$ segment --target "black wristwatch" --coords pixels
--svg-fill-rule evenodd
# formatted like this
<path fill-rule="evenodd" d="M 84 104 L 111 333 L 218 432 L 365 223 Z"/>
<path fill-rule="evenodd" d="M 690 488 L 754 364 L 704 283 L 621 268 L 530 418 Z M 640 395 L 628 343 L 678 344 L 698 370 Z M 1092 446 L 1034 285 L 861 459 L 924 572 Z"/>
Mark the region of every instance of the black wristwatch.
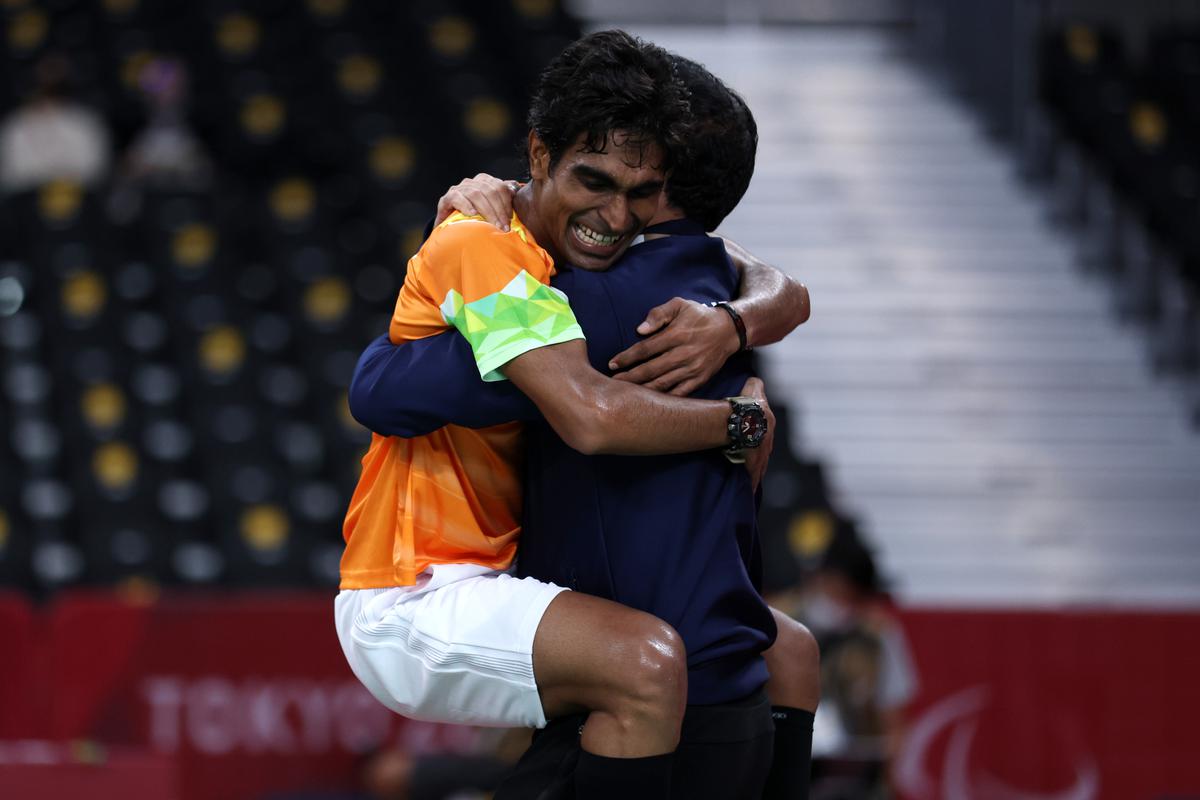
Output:
<path fill-rule="evenodd" d="M 744 461 L 744 450 L 758 448 L 767 432 L 767 419 L 759 401 L 751 397 L 737 396 L 727 398 L 731 408 L 727 429 L 729 444 L 723 452 L 728 459 L 736 463 Z"/>

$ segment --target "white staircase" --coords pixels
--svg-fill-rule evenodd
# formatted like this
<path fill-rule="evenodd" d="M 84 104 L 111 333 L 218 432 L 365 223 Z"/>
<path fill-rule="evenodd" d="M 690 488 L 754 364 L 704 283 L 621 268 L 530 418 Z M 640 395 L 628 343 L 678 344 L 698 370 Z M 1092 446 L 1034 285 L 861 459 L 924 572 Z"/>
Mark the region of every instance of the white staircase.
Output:
<path fill-rule="evenodd" d="M 721 231 L 805 281 L 813 295 L 813 318 L 787 341 L 765 351 L 772 393 L 797 408 L 796 446 L 823 459 L 842 505 L 859 516 L 904 604 L 1200 606 L 1200 438 L 1189 430 L 1176 394 L 1150 376 L 1138 332 L 1118 326 L 1108 309 L 1109 289 L 1075 270 L 1070 238 L 1045 223 L 1041 199 L 1014 178 L 1011 157 L 980 134 L 972 115 L 903 58 L 904 35 L 881 30 L 834 28 L 635 28 L 633 32 L 705 64 L 746 98 L 758 119 L 761 141 L 755 182 Z"/>

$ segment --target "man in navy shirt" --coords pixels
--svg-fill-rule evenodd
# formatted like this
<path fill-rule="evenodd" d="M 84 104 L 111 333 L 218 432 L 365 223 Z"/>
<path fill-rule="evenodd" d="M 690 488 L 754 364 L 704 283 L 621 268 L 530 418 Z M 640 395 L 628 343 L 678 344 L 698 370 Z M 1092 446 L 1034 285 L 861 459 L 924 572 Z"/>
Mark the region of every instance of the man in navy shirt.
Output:
<path fill-rule="evenodd" d="M 769 689 L 776 707 L 776 725 L 762 689 L 769 675 L 761 654 L 775 638 L 776 620 L 758 593 L 759 555 L 751 474 L 716 452 L 654 457 L 584 456 L 564 444 L 525 397 L 510 384 L 481 382 L 465 339 L 453 332 L 395 347 L 382 337 L 363 354 L 351 388 L 351 409 L 366 426 L 386 435 L 418 436 L 449 423 L 481 428 L 511 420 L 527 420 L 526 496 L 518 571 L 655 614 L 678 630 L 688 654 L 688 710 L 671 786 L 678 797 L 758 797 L 766 777 L 773 737 L 783 734 L 767 797 L 796 797 L 807 774 L 805 734 L 811 735 L 811 711 L 815 704 L 815 663 L 784 666 Z M 684 316 L 737 295 L 739 277 L 721 240 L 706 236 L 737 203 L 750 181 L 756 138 L 753 119 L 743 101 L 697 64 L 677 58 L 677 68 L 692 90 L 699 126 L 692 155 L 679 166 L 667 190 L 673 208 L 645 232 L 646 238 L 605 273 L 562 267 L 552 284 L 567 294 L 587 340 L 590 361 L 601 373 L 625 359 L 651 355 L 650 362 L 627 374 L 682 393 L 700 382 L 694 396 L 717 399 L 737 394 L 752 373 L 741 316 L 728 305 L 714 310 L 736 335 L 734 349 L 714 352 L 700 373 L 689 372 L 651 339 L 638 344 L 638 324 L 666 308 Z M 577 741 L 578 721 L 564 717 L 542 731 L 516 773 L 497 796 L 530 797 L 554 781 Z M 815 662 L 807 632 L 785 619 L 786 633 L 778 649 Z M 459 196 L 459 210 L 474 211 L 465 197 Z M 495 196 L 477 204 L 502 202 Z"/>

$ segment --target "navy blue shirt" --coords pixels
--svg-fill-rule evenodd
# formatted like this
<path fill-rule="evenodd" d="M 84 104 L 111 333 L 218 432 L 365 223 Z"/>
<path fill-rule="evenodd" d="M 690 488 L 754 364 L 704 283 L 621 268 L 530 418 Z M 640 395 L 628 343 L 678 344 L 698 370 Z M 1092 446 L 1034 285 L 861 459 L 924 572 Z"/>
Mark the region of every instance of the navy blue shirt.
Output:
<path fill-rule="evenodd" d="M 713 704 L 735 700 L 761 688 L 768 675 L 760 654 L 775 639 L 774 621 L 759 593 L 761 565 L 753 496 L 746 468 L 729 463 L 718 451 L 655 457 L 585 456 L 567 446 L 542 419 L 535 406 L 509 383 L 483 383 L 466 340 L 454 331 L 395 347 L 383 336 L 363 353 L 350 388 L 352 413 L 366 426 L 384 435 L 419 436 L 448 423 L 482 427 L 516 419 L 527 421 L 524 517 L 517 572 L 650 612 L 678 630 L 688 651 L 690 704 Z M 721 241 L 705 236 L 697 225 L 673 225 L 678 234 L 637 244 L 607 272 L 562 269 L 551 282 L 566 294 L 584 332 L 591 364 L 605 374 L 610 357 L 637 342 L 636 327 L 652 308 L 676 296 L 701 301 L 728 299 L 736 294 L 737 276 Z M 693 396 L 716 399 L 738 394 L 750 374 L 748 359 L 738 355 Z"/>

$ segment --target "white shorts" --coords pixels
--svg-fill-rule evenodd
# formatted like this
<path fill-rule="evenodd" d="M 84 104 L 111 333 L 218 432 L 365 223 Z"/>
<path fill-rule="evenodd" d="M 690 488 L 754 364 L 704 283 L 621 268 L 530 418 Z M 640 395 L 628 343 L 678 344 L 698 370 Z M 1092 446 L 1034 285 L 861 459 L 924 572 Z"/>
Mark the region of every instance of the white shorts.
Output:
<path fill-rule="evenodd" d="M 546 721 L 533 672 L 532 651 L 535 633 L 547 606 L 564 587 L 468 564 L 437 565 L 422 573 L 414 586 L 340 591 L 335 601 L 336 628 L 342 649 L 356 677 L 379 701 L 397 713 L 415 719 L 486 726 L 545 727 Z"/>

